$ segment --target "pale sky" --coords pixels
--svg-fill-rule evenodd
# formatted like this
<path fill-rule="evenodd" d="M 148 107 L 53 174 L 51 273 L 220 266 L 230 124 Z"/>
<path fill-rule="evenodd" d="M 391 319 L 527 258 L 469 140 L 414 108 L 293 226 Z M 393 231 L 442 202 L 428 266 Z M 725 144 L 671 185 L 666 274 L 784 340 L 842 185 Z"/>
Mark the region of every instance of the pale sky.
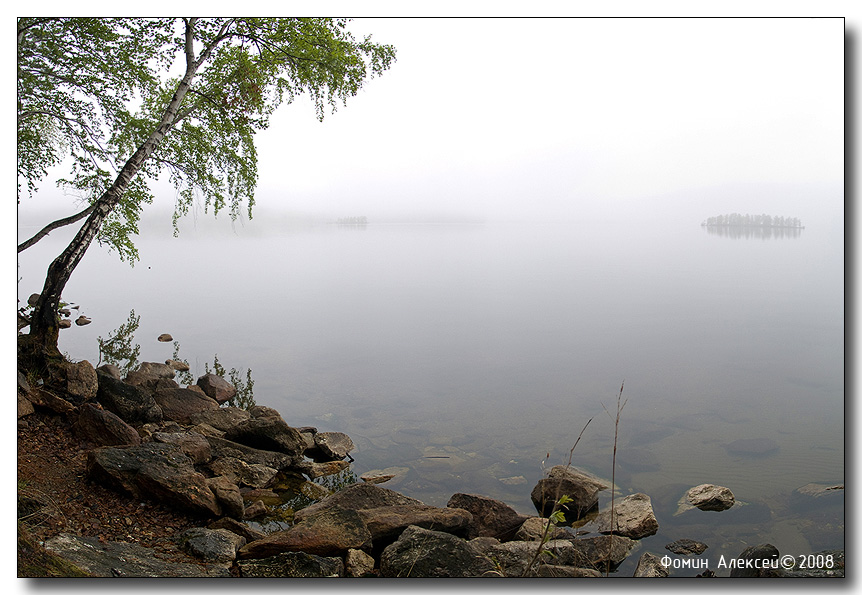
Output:
<path fill-rule="evenodd" d="M 260 218 L 275 210 L 329 217 L 364 215 L 377 220 L 389 217 L 462 216 L 496 219 L 540 218 L 590 220 L 665 208 L 654 197 L 672 195 L 683 201 L 716 199 L 695 209 L 705 217 L 723 211 L 775 211 L 805 219 L 805 209 L 760 203 L 764 188 L 838 186 L 843 183 L 844 89 L 844 23 L 841 19 L 745 18 L 474 18 L 356 18 L 350 27 L 358 38 L 371 33 L 375 41 L 397 47 L 397 62 L 336 112 L 318 123 L 307 98 L 279 107 L 269 129 L 258 135 L 260 175 L 256 211 Z M 22 202 L 19 217 L 44 204 L 62 205 L 61 217 L 75 211 L 73 200 L 46 182 L 34 199 Z M 156 207 L 173 207 L 171 188 L 157 196 Z M 738 202 L 722 203 L 725 196 L 737 196 Z"/>
<path fill-rule="evenodd" d="M 380 78 L 370 81 L 359 95 L 319 124 L 306 100 L 279 109 L 269 130 L 260 135 L 260 181 L 257 201 L 262 211 L 275 206 L 347 216 L 391 212 L 447 212 L 488 216 L 501 213 L 544 212 L 578 216 L 658 194 L 701 190 L 725 185 L 840 184 L 843 178 L 844 89 L 844 22 L 838 19 L 356 19 L 352 27 L 358 36 L 371 33 L 375 41 L 396 45 L 399 60 Z"/>

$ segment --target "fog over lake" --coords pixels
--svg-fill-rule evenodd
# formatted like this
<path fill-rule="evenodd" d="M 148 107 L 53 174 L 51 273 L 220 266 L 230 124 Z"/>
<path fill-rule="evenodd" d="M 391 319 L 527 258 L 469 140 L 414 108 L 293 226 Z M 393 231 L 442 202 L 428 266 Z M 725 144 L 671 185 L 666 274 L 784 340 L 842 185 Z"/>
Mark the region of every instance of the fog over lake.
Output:
<path fill-rule="evenodd" d="M 735 556 L 747 545 L 769 542 L 792 554 L 844 547 L 843 510 L 823 519 L 816 510 L 789 510 L 791 491 L 809 482 L 844 483 L 845 336 L 842 28 L 831 21 L 715 20 L 377 21 L 360 19 L 352 26 L 400 49 L 398 64 L 348 105 L 318 124 L 304 103 L 282 107 L 261 139 L 261 183 L 253 218 L 213 217 L 199 208 L 171 234 L 172 189 L 162 189 L 142 221 L 138 263 L 132 268 L 95 243 L 63 292 L 93 323 L 61 331 L 60 349 L 73 358 L 99 362 L 98 337 L 105 338 L 136 312 L 141 361 L 165 361 L 176 346 L 155 339 L 170 332 L 197 377 L 214 362 L 252 373 L 256 403 L 276 408 L 290 425 L 345 432 L 356 442 L 354 473 L 394 466 L 410 469 L 391 488 L 441 507 L 454 492 L 487 494 L 531 515 L 530 491 L 549 465 L 563 464 L 584 423 L 593 419 L 574 453 L 573 465 L 610 479 L 615 424 L 608 416 L 625 381 L 616 481 L 621 493 L 650 494 L 661 527 L 650 552 L 682 536 L 710 543 L 710 557 Z M 804 229 L 783 235 L 721 234 L 700 226 L 707 217 L 735 212 L 800 218 Z M 728 486 L 743 505 L 696 523 L 673 516 L 684 489 L 703 483 Z M 64 228 L 18 256 L 18 300 L 40 291 L 45 269 L 74 233 Z M 430 39 L 442 33 L 468 38 L 474 68 L 458 67 L 452 48 L 429 52 Z M 59 214 L 38 208 L 39 195 L 19 209 L 19 242 Z M 766 439 L 776 447 L 759 456 L 728 448 L 735 440 Z M 508 43 L 514 38 L 531 48 L 546 38 L 547 61 L 529 60 Z M 45 188 L 49 202 L 73 204 L 57 190 Z M 366 225 L 338 225 L 338 218 L 361 216 Z M 618 570 L 631 577 L 637 555 Z M 490 62 L 494 49 L 514 61 Z M 422 76 L 445 82 L 422 87 Z"/>

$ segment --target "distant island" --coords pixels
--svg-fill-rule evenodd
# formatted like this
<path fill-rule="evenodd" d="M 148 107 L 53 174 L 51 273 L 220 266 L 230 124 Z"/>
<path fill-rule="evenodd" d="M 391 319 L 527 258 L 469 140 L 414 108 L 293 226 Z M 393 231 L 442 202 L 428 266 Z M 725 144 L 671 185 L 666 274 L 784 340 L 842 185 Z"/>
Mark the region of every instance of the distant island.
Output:
<path fill-rule="evenodd" d="M 337 225 L 358 225 L 363 226 L 368 224 L 368 220 L 366 216 L 356 216 L 358 217 L 353 217 L 337 218 Z"/>
<path fill-rule="evenodd" d="M 764 214 L 756 215 L 734 213 L 710 217 L 701 224 L 708 233 L 737 239 L 742 238 L 749 239 L 756 238 L 760 239 L 783 238 L 798 238 L 804 228 L 798 218 L 794 217 L 772 216 Z"/>
<path fill-rule="evenodd" d="M 756 215 L 733 213 L 732 214 L 720 215 L 710 217 L 701 224 L 705 227 L 744 227 L 767 228 L 780 228 L 803 229 L 800 220 L 794 217 L 772 216 L 764 214 Z"/>

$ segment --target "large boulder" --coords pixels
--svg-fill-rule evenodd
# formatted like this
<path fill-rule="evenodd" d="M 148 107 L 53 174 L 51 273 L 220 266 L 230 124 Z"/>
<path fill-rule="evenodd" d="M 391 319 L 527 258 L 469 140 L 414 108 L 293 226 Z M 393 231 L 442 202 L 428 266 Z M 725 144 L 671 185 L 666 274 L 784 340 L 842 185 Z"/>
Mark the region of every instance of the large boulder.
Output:
<path fill-rule="evenodd" d="M 211 460 L 212 456 L 211 446 L 204 436 L 193 432 L 179 431 L 181 432 L 156 432 L 152 433 L 152 440 L 156 442 L 175 445 L 185 454 L 191 459 L 194 464 L 204 464 Z"/>
<path fill-rule="evenodd" d="M 468 542 L 448 533 L 412 526 L 404 530 L 399 539 L 385 548 L 381 554 L 380 572 L 383 577 L 418 578 L 428 578 L 447 577 L 460 578 L 494 576 L 497 571 L 492 561 L 481 554 L 479 550 Z"/>
<path fill-rule="evenodd" d="M 193 390 L 182 388 L 158 389 L 153 395 L 156 402 L 161 407 L 164 418 L 182 423 L 190 423 L 190 417 L 195 413 L 207 410 L 214 410 L 219 408 L 219 404 L 214 400 Z"/>
<path fill-rule="evenodd" d="M 214 399 L 220 404 L 229 400 L 236 395 L 236 388 L 222 377 L 215 374 L 209 373 L 197 379 L 197 384 L 204 392 L 208 396 Z"/>
<path fill-rule="evenodd" d="M 297 429 L 291 427 L 279 417 L 260 417 L 247 419 L 227 430 L 224 437 L 229 440 L 255 448 L 283 453 L 298 458 L 302 456 L 306 446 L 305 442 Z"/>
<path fill-rule="evenodd" d="M 339 432 L 315 432 L 313 436 L 315 447 L 309 450 L 307 454 L 316 460 L 337 460 L 344 459 L 354 448 L 354 444 L 350 438 L 346 434 Z"/>
<path fill-rule="evenodd" d="M 590 511 L 598 506 L 598 492 L 611 486 L 592 475 L 578 469 L 561 466 L 556 466 L 551 469 L 548 478 L 540 480 L 531 492 L 531 499 L 540 515 L 546 517 L 553 513 L 555 502 L 565 495 L 572 500 L 568 503 L 559 507 L 566 515 L 567 519 L 574 520 L 582 518 Z"/>
<path fill-rule="evenodd" d="M 47 550 L 68 560 L 93 577 L 164 578 L 172 578 L 231 577 L 230 572 L 226 567 L 219 565 L 204 566 L 187 562 L 170 562 L 158 557 L 153 550 L 134 543 L 107 541 L 103 541 L 96 537 L 89 537 L 61 534 L 46 541 L 45 546 Z"/>
<path fill-rule="evenodd" d="M 333 509 L 306 518 L 286 530 L 274 532 L 261 539 L 249 543 L 239 551 L 239 557 L 243 559 L 268 557 L 287 551 L 301 551 L 311 554 L 322 556 L 344 555 L 349 549 L 359 549 L 370 545 L 372 536 L 359 514 L 355 511 L 342 509 Z"/>
<path fill-rule="evenodd" d="M 609 567 L 611 571 L 624 561 L 635 546 L 636 542 L 624 536 L 608 535 L 577 539 L 571 541 L 574 548 L 574 566 L 593 568 L 605 572 Z"/>
<path fill-rule="evenodd" d="M 646 551 L 640 558 L 634 573 L 632 577 L 639 578 L 664 578 L 669 576 L 668 568 L 662 564 L 660 558 Z"/>
<path fill-rule="evenodd" d="M 246 560 L 238 562 L 240 577 L 257 578 L 309 578 L 340 577 L 344 576 L 344 563 L 340 557 L 323 557 L 303 552 L 285 552 L 274 556 L 263 559 Z"/>
<path fill-rule="evenodd" d="M 625 536 L 634 539 L 639 539 L 657 533 L 659 526 L 653 511 L 649 496 L 642 493 L 635 493 L 627 496 L 614 504 L 613 527 L 612 525 L 610 509 L 603 512 L 597 517 L 596 522 L 598 526 L 598 531 L 602 533 L 612 533 Z"/>
<path fill-rule="evenodd" d="M 171 379 L 175 378 L 175 369 L 166 364 L 155 362 L 142 362 L 136 370 L 142 374 L 154 376 Z"/>
<path fill-rule="evenodd" d="M 150 393 L 138 387 L 131 386 L 107 374 L 98 372 L 98 386 L 97 399 L 102 406 L 115 414 L 128 423 L 132 425 L 158 422 L 163 419 L 162 411 Z"/>
<path fill-rule="evenodd" d="M 89 452 L 87 458 L 87 470 L 90 477 L 110 488 L 128 493 L 137 498 L 152 499 L 183 508 L 195 514 L 207 516 L 220 516 L 221 509 L 214 494 L 207 484 L 206 478 L 195 470 L 192 461 L 177 446 L 153 442 L 131 447 L 103 447 Z"/>
<path fill-rule="evenodd" d="M 483 495 L 456 493 L 448 500 L 447 507 L 466 510 L 472 515 L 472 522 L 468 530 L 468 538 L 483 536 L 493 537 L 503 541 L 512 539 L 527 517 L 518 513 L 508 505 L 502 502 Z"/>
<path fill-rule="evenodd" d="M 96 397 L 98 390 L 98 380 L 96 371 L 93 366 L 86 360 L 78 362 L 63 362 L 62 367 L 65 374 L 65 390 L 71 400 L 75 403 L 79 403 L 91 400 Z"/>
<path fill-rule="evenodd" d="M 738 564 L 730 570 L 730 577 L 737 578 L 751 578 L 780 577 L 784 574 L 783 569 L 777 568 L 779 560 L 779 551 L 774 545 L 766 543 L 748 547 L 743 550 L 737 557 Z"/>
<path fill-rule="evenodd" d="M 235 519 L 242 519 L 245 511 L 243 498 L 238 486 L 225 476 L 218 476 L 206 479 L 207 485 L 213 493 L 224 514 Z"/>
<path fill-rule="evenodd" d="M 212 529 L 195 527 L 186 530 L 179 535 L 178 540 L 183 550 L 207 562 L 224 563 L 229 563 L 236 559 L 237 551 L 246 544 L 246 539 L 226 529 Z"/>
<path fill-rule="evenodd" d="M 299 521 L 304 518 L 332 508 L 341 508 L 355 510 L 362 510 L 388 506 L 409 505 L 422 505 L 422 502 L 391 490 L 370 484 L 358 483 L 347 487 L 321 501 L 299 510 L 296 512 L 295 519 Z"/>
<path fill-rule="evenodd" d="M 343 460 L 339 460 L 323 462 L 315 462 L 305 460 L 296 465 L 297 470 L 305 474 L 311 479 L 337 474 L 346 469 L 350 466 L 349 461 Z"/>
<path fill-rule="evenodd" d="M 258 449 L 214 436 L 205 436 L 212 449 L 213 459 L 228 457 L 240 459 L 250 465 L 258 464 L 281 471 L 293 467 L 301 457 L 291 456 L 281 453 Z"/>
<path fill-rule="evenodd" d="M 242 409 L 234 407 L 221 407 L 216 409 L 202 411 L 195 413 L 190 416 L 190 424 L 206 424 L 225 433 L 232 430 L 236 426 L 252 418 L 250 413 Z"/>
<path fill-rule="evenodd" d="M 393 505 L 357 510 L 360 516 L 367 526 L 375 542 L 394 540 L 404 529 L 411 525 L 440 531 L 466 537 L 474 518 L 468 511 L 455 508 L 442 508 L 421 504 L 419 505 Z"/>
<path fill-rule="evenodd" d="M 234 457 L 221 457 L 211 462 L 208 467 L 214 474 L 225 476 L 234 484 L 241 484 L 253 488 L 268 488 L 274 485 L 278 474 L 278 470 L 259 464 L 249 464 L 244 461 Z"/>
<path fill-rule="evenodd" d="M 79 439 L 97 446 L 138 445 L 141 441 L 138 432 L 115 414 L 95 406 L 90 403 L 86 403 L 79 407 L 78 417 L 72 426 L 72 430 Z"/>

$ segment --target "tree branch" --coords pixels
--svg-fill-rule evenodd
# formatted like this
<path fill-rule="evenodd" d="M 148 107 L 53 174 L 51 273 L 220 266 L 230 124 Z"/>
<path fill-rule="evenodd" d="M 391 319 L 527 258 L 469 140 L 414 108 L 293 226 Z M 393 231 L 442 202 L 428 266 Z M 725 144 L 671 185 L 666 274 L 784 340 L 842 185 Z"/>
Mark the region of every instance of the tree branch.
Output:
<path fill-rule="evenodd" d="M 31 238 L 18 245 L 17 252 L 19 253 L 33 245 L 46 236 L 52 231 L 61 227 L 74 223 L 90 214 L 94 209 L 96 205 L 91 205 L 86 209 L 78 213 L 62 219 L 57 220 L 49 224 Z"/>

